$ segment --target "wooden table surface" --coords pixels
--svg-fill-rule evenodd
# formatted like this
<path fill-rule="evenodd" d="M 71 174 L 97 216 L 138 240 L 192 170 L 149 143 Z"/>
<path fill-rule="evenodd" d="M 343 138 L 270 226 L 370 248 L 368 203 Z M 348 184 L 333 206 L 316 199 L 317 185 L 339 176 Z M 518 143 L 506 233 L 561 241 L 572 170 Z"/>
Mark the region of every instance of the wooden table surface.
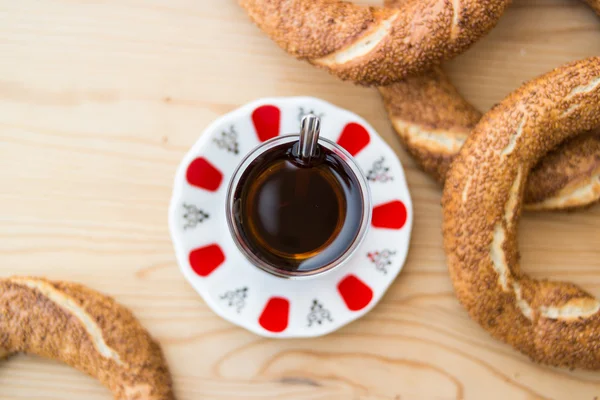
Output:
<path fill-rule="evenodd" d="M 324 72 L 290 58 L 253 26 L 233 0 L 0 0 L 0 276 L 23 274 L 78 281 L 109 294 L 131 308 L 163 346 L 173 373 L 178 399 L 571 399 L 596 399 L 600 397 L 600 373 L 574 372 L 537 366 L 507 346 L 496 341 L 470 319 L 454 297 L 442 250 L 440 188 L 417 169 L 393 135 L 377 91 L 338 81 Z M 167 210 L 176 165 L 204 128 L 215 118 L 257 97 L 312 94 L 364 116 L 399 154 L 406 170 L 415 208 L 415 224 L 408 264 L 381 303 L 364 318 L 327 337 L 308 340 L 265 340 L 219 319 L 185 281 L 177 268 L 167 226 Z M 600 54 L 600 20 L 584 4 L 574 0 L 516 0 L 495 31 L 448 67 L 453 79 L 468 98 L 485 110 L 524 81 L 570 60 Z M 520 234 L 524 270 L 535 276 L 573 281 L 600 296 L 600 206 L 570 214 L 526 214 Z M 94 380 L 66 366 L 34 357 L 20 356 L 0 365 L 0 399 L 110 399 L 110 393 Z"/>

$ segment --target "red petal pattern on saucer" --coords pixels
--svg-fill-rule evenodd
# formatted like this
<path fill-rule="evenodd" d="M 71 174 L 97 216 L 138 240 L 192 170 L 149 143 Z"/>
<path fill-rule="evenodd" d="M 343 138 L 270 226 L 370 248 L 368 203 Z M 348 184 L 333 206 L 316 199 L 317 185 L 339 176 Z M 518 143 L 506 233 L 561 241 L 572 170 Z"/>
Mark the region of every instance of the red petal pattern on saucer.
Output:
<path fill-rule="evenodd" d="M 373 292 L 371 288 L 354 275 L 347 275 L 338 285 L 338 290 L 349 310 L 354 311 L 358 311 L 366 307 L 371 301 L 373 297 Z"/>
<path fill-rule="evenodd" d="M 278 333 L 284 331 L 288 325 L 290 302 L 285 298 L 277 297 L 270 298 L 262 312 L 259 321 L 260 325 L 265 329 L 271 332 Z"/>
<path fill-rule="evenodd" d="M 231 113 L 220 123 L 211 126 L 180 164 L 184 174 L 178 174 L 170 210 L 170 227 L 179 263 L 185 276 L 216 313 L 237 324 L 266 337 L 310 337 L 328 333 L 357 318 L 374 306 L 401 268 L 406 252 L 412 219 L 410 200 L 403 174 L 394 154 L 364 120 L 359 117 L 317 101 L 301 98 L 293 101 L 273 99 L 264 99 Z M 369 236 L 363 251 L 340 274 L 321 275 L 311 291 L 297 290 L 287 282 L 256 272 L 232 243 L 227 224 L 224 202 L 229 178 L 241 160 L 252 147 L 284 134 L 298 132 L 301 116 L 311 112 L 321 117 L 323 129 L 332 128 L 326 135 L 353 156 L 367 174 L 368 184 L 373 187 L 372 220 Z"/>
<path fill-rule="evenodd" d="M 263 142 L 279 135 L 280 127 L 281 112 L 280 109 L 272 105 L 264 105 L 254 110 L 252 114 L 252 119 L 256 133 L 260 141 Z"/>
<path fill-rule="evenodd" d="M 407 220 L 407 209 L 403 202 L 396 200 L 374 207 L 372 217 L 372 226 L 379 228 L 383 228 L 399 230 L 404 226 Z"/>
<path fill-rule="evenodd" d="M 367 130 L 361 125 L 357 123 L 350 123 L 345 126 L 337 142 L 341 146 L 353 156 L 355 156 L 369 144 L 370 140 L 370 136 Z"/>
<path fill-rule="evenodd" d="M 223 173 L 219 170 L 203 157 L 199 157 L 192 161 L 187 170 L 186 174 L 186 178 L 189 184 L 209 191 L 217 191 L 223 180 Z"/>
<path fill-rule="evenodd" d="M 206 277 L 219 267 L 225 260 L 225 255 L 219 245 L 215 244 L 212 244 L 207 246 L 195 249 L 189 254 L 189 261 L 192 268 L 195 273 L 202 277 Z"/>

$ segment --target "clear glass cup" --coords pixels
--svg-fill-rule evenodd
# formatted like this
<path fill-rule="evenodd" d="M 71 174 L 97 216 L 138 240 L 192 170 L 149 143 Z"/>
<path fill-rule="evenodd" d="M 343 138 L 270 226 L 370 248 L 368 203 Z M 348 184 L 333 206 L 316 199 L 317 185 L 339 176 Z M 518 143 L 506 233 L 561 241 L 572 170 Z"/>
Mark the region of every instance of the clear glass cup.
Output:
<path fill-rule="evenodd" d="M 242 161 L 233 174 L 228 187 L 226 203 L 226 210 L 228 225 L 233 238 L 237 246 L 247 259 L 255 266 L 269 273 L 279 277 L 297 279 L 317 276 L 339 267 L 350 259 L 364 239 L 371 222 L 372 206 L 369 187 L 365 176 L 351 155 L 339 145 L 329 140 L 318 137 L 318 131 L 313 142 L 318 144 L 317 148 L 322 149 L 345 166 L 345 171 L 351 173 L 355 183 L 354 187 L 360 192 L 354 195 L 361 199 L 360 205 L 350 210 L 346 208 L 346 212 L 357 213 L 352 216 L 353 220 L 360 222 L 353 224 L 352 235 L 336 239 L 345 244 L 344 251 L 338 251 L 336 258 L 325 261 L 322 265 L 318 263 L 308 270 L 286 268 L 266 256 L 264 249 L 257 251 L 257 247 L 253 241 L 248 239 L 240 220 L 243 220 L 245 198 L 236 198 L 239 186 L 244 184 L 243 179 L 253 166 L 258 158 L 266 155 L 283 145 L 289 146 L 299 142 L 300 135 L 287 135 L 274 138 L 263 143 L 251 151 Z M 294 149 L 300 149 L 301 143 Z"/>

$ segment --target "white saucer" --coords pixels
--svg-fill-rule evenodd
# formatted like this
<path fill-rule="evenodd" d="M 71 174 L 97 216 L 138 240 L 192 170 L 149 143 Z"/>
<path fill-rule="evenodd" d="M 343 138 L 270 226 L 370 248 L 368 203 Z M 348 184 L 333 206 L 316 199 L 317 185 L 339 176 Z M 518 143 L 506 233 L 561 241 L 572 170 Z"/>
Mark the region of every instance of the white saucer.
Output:
<path fill-rule="evenodd" d="M 180 268 L 186 278 L 212 309 L 222 317 L 257 334 L 270 337 L 311 337 L 327 334 L 364 315 L 377 303 L 403 267 L 408 251 L 413 220 L 412 203 L 401 164 L 393 151 L 367 122 L 355 114 L 318 99 L 307 97 L 261 99 L 244 106 L 218 119 L 207 128 L 184 158 L 177 171 L 169 213 L 170 230 Z M 308 279 L 294 280 L 275 277 L 252 265 L 237 248 L 228 229 L 225 210 L 227 186 L 234 171 L 245 155 L 262 142 L 280 134 L 298 133 L 301 116 L 311 112 L 321 117 L 321 136 L 337 142 L 353 155 L 369 181 L 374 208 L 371 226 L 364 241 L 351 260 L 331 272 Z"/>

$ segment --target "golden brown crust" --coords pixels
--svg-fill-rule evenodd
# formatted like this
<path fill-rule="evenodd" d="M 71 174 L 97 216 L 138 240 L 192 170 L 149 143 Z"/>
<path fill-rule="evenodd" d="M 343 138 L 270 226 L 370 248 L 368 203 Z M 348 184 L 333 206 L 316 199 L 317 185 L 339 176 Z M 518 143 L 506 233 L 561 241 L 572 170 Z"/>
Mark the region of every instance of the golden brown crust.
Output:
<path fill-rule="evenodd" d="M 563 209 L 590 205 L 600 199 L 600 183 L 597 179 L 600 175 L 600 128 L 593 131 L 568 140 L 559 147 L 548 153 L 532 171 L 528 179 L 525 195 L 525 200 L 528 204 L 527 209 Z"/>
<path fill-rule="evenodd" d="M 497 338 L 509 344 L 538 362 L 558 366 L 600 370 L 600 302 L 572 283 L 539 281 L 530 278 L 520 270 L 517 240 L 517 231 L 526 179 L 529 173 L 542 157 L 565 140 L 600 126 L 600 58 L 594 57 L 564 66 L 524 85 L 487 113 L 476 126 L 452 164 L 447 176 L 442 200 L 444 245 L 456 294 L 473 319 Z"/>
<path fill-rule="evenodd" d="M 414 0 L 392 1 L 388 7 L 365 7 L 337 0 L 239 0 L 240 5 L 246 10 L 251 18 L 266 34 L 291 55 L 326 69 L 342 79 L 365 85 L 388 85 L 411 74 L 426 70 L 465 51 L 468 47 L 494 27 L 511 0 Z"/>
<path fill-rule="evenodd" d="M 440 182 L 443 183 L 451 161 L 462 145 L 472 129 L 481 118 L 481 113 L 463 98 L 440 68 L 436 68 L 417 76 L 411 77 L 392 85 L 379 88 L 386 108 L 393 126 L 407 150 L 411 153 L 422 168 Z"/>
<path fill-rule="evenodd" d="M 435 68 L 421 75 L 408 78 L 390 86 L 379 88 L 393 126 L 407 149 L 421 167 L 435 179 L 442 183 L 452 160 L 473 127 L 479 120 L 482 114 L 463 98 L 440 68 Z M 587 136 L 565 141 L 559 149 L 555 149 L 536 166 L 529 177 L 525 193 L 526 208 L 536 210 L 551 210 L 584 207 L 600 200 L 600 128 Z M 600 0 L 586 0 L 586 2 L 600 14 Z M 387 1 L 387 5 L 394 5 L 395 1 Z"/>
<path fill-rule="evenodd" d="M 140 324 L 131 312 L 110 298 L 78 284 L 65 282 L 53 282 L 39 278 L 14 277 L 0 280 L 0 348 L 7 353 L 24 352 L 62 361 L 98 379 L 112 391 L 116 400 L 174 400 L 170 374 L 159 345 Z"/>
<path fill-rule="evenodd" d="M 393 126 L 405 146 L 423 170 L 442 183 L 452 160 L 459 150 L 471 130 L 481 117 L 481 113 L 462 97 L 441 69 L 437 68 L 421 75 L 409 78 L 401 82 L 379 89 Z M 600 182 L 597 182 L 600 174 L 600 129 L 586 135 L 568 140 L 545 157 L 533 170 L 528 181 L 525 194 L 526 208 L 539 210 L 562 209 L 585 206 L 600 200 Z"/>

